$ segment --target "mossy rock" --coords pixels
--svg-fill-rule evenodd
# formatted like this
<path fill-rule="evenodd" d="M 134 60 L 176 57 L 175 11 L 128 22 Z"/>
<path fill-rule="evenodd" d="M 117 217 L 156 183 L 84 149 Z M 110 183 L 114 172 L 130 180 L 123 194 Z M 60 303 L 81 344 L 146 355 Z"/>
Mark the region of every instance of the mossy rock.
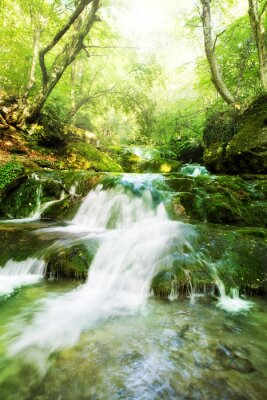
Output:
<path fill-rule="evenodd" d="M 69 197 L 64 199 L 63 199 L 52 204 L 46 209 L 42 212 L 41 219 L 44 220 L 51 220 L 56 221 L 71 220 L 75 215 L 81 203 L 81 200 L 76 198 Z"/>
<path fill-rule="evenodd" d="M 216 223 L 225 224 L 237 223 L 243 220 L 242 211 L 227 199 L 226 195 L 218 194 L 214 194 L 213 196 L 204 198 L 202 204 L 204 211 L 206 219 L 210 222 Z"/>
<path fill-rule="evenodd" d="M 52 179 L 47 179 L 42 181 L 42 187 L 43 197 L 47 197 L 49 199 L 59 199 L 62 191 L 63 189 L 62 185 L 59 181 Z"/>
<path fill-rule="evenodd" d="M 103 152 L 100 151 L 95 147 L 91 144 L 82 142 L 78 142 L 76 143 L 72 143 L 66 146 L 65 151 L 67 157 L 67 164 L 69 168 L 99 171 L 118 172 L 123 172 L 122 167 L 117 163 L 109 156 Z"/>
<path fill-rule="evenodd" d="M 193 190 L 194 182 L 193 178 L 189 177 L 175 176 L 177 177 L 172 177 L 168 179 L 167 178 L 167 183 L 170 187 L 170 188 L 176 192 L 192 192 Z"/>
<path fill-rule="evenodd" d="M 247 226 L 266 227 L 266 179 L 256 180 L 245 180 L 239 177 L 233 176 L 199 176 L 188 182 L 188 185 L 183 185 L 183 181 L 176 178 L 171 179 L 168 183 L 176 190 L 178 194 L 172 197 L 171 201 L 168 202 L 167 209 L 171 218 L 178 219 L 187 216 L 195 220 L 206 221 L 214 223 Z M 184 188 L 188 190 L 184 192 L 179 191 Z"/>
<path fill-rule="evenodd" d="M 211 267 L 210 274 L 215 269 L 225 285 L 227 290 L 236 287 L 246 290 L 247 293 L 256 291 L 263 292 L 267 291 L 267 277 L 266 248 L 266 241 L 267 233 L 266 229 L 260 228 L 236 228 L 201 225 L 198 228 L 198 243 L 196 246 L 196 250 L 200 249 L 204 257 L 208 262 Z"/>
<path fill-rule="evenodd" d="M 248 122 L 228 144 L 226 148 L 226 156 L 227 162 L 230 167 L 232 172 L 240 172 L 267 173 L 267 126 L 258 127 L 258 119 L 253 123 L 252 121 Z M 265 119 L 262 120 L 262 125 L 265 125 Z M 266 124 L 267 122 L 267 113 L 266 115 Z"/>
<path fill-rule="evenodd" d="M 3 193 L 0 200 L 0 218 L 21 218 L 29 216 L 30 214 L 34 212 L 37 206 L 37 195 L 38 191 L 39 183 L 33 179 L 25 177 L 22 182 L 11 189 Z"/>
<path fill-rule="evenodd" d="M 167 298 L 171 293 L 172 288 L 174 283 L 175 283 L 176 278 L 174 273 L 170 271 L 161 271 L 154 277 L 152 281 L 151 288 L 153 291 L 155 296 L 158 296 L 162 298 Z"/>
<path fill-rule="evenodd" d="M 236 111 L 230 110 L 224 113 L 214 114 L 213 119 L 207 121 L 204 131 L 204 139 L 205 145 L 204 162 L 208 169 L 213 172 L 225 173 L 252 173 L 261 174 L 267 172 L 267 96 L 265 95 L 252 101 L 252 102 L 242 114 Z"/>
<path fill-rule="evenodd" d="M 4 190 L 4 189 L 19 177 L 23 175 L 24 175 L 25 170 L 24 166 L 20 163 L 16 161 L 10 161 L 0 166 L 0 195 Z"/>
<path fill-rule="evenodd" d="M 72 171 L 68 170 L 62 171 L 46 171 L 38 172 L 37 174 L 39 178 L 42 182 L 44 189 L 44 195 L 49 197 L 49 192 L 54 197 L 58 198 L 58 193 L 60 194 L 63 189 L 68 193 L 73 186 L 75 186 L 77 195 L 85 196 L 88 192 L 94 188 L 101 180 L 105 174 L 92 171 L 76 170 Z"/>
<path fill-rule="evenodd" d="M 49 255 L 48 259 L 46 275 L 48 278 L 52 277 L 56 279 L 72 279 L 83 280 L 87 278 L 88 272 L 91 262 L 93 258 L 93 255 L 89 253 L 87 248 L 83 245 L 79 244 L 80 245 L 75 245 L 69 248 L 60 249 Z"/>

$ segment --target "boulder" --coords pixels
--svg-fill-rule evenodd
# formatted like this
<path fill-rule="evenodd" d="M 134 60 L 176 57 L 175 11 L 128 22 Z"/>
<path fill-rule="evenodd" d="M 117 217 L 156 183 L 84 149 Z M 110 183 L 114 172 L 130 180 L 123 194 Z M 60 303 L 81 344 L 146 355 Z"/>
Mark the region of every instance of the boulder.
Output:
<path fill-rule="evenodd" d="M 225 112 L 215 114 L 208 120 L 205 128 L 203 137 L 205 146 L 204 159 L 205 166 L 212 172 L 227 173 L 244 173 L 263 174 L 267 172 L 267 95 L 255 99 L 243 113 L 231 109 Z"/>
<path fill-rule="evenodd" d="M 86 279 L 93 256 L 94 255 L 89 253 L 87 248 L 84 245 L 80 244 L 79 245 L 75 245 L 69 248 L 60 249 L 56 251 L 48 256 L 48 261 L 47 265 L 46 276 L 50 278 L 51 277 L 58 279 Z"/>

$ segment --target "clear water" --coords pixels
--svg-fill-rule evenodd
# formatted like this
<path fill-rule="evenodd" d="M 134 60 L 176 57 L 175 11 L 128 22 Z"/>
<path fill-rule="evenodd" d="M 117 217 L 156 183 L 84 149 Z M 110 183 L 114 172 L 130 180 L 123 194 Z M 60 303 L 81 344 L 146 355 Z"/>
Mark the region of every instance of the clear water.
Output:
<path fill-rule="evenodd" d="M 48 369 L 42 372 L 22 357 L 7 357 L 7 350 L 12 339 L 12 327 L 20 325 L 24 321 L 31 321 L 38 312 L 41 299 L 52 298 L 73 290 L 73 285 L 50 282 L 23 288 L 16 296 L 1 304 L 0 311 L 0 393 L 3 400 L 27 400 L 31 399 L 46 400 L 62 399 L 66 400 L 103 399 L 234 399 L 265 399 L 267 376 L 267 343 L 266 339 L 267 319 L 267 302 L 257 299 L 252 314 L 230 315 L 217 308 L 215 303 L 210 304 L 199 301 L 192 306 L 187 298 L 171 302 L 149 299 L 146 305 L 128 317 L 116 317 L 99 321 L 93 328 L 83 333 L 75 346 L 65 348 L 50 355 Z M 62 320 L 65 312 L 62 308 Z"/>

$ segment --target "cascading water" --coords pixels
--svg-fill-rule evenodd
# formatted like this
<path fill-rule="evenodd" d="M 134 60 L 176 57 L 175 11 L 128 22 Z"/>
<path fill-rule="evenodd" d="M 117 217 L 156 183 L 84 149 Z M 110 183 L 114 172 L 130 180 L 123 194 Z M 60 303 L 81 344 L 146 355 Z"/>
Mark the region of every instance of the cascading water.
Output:
<path fill-rule="evenodd" d="M 3 268 L 0 268 L 0 296 L 5 296 L 9 295 L 16 289 L 22 286 L 31 284 L 35 283 L 39 281 L 43 278 L 45 271 L 46 264 L 44 260 L 33 258 L 29 258 L 23 261 L 19 261 L 9 260 Z"/>
<path fill-rule="evenodd" d="M 48 357 L 49 353 L 61 348 L 75 344 L 83 331 L 95 325 L 99 320 L 111 317 L 126 315 L 133 312 L 143 305 L 149 295 L 151 281 L 167 254 L 173 250 L 183 252 L 185 246 L 190 249 L 188 241 L 193 232 L 190 226 L 177 222 L 169 220 L 163 204 L 154 205 L 151 191 L 146 189 L 146 184 L 138 182 L 139 196 L 134 195 L 129 189 L 125 190 L 121 184 L 116 187 L 106 190 L 99 186 L 86 197 L 68 229 L 72 230 L 74 226 L 85 234 L 84 238 L 90 240 L 92 233 L 99 239 L 99 248 L 91 265 L 87 283 L 72 292 L 45 301 L 42 308 L 34 318 L 32 322 L 23 328 L 23 334 L 16 338 L 10 349 L 11 354 L 22 352 L 28 355 Z"/>
<path fill-rule="evenodd" d="M 27 217 L 10 219 L 5 220 L 1 220 L 1 223 L 25 223 L 37 221 L 41 219 L 41 216 L 44 211 L 51 205 L 65 198 L 65 194 L 63 190 L 62 192 L 59 199 L 49 201 L 42 203 L 41 204 L 42 191 L 42 187 L 41 185 L 37 187 L 36 194 L 36 206 L 34 211 Z"/>
<path fill-rule="evenodd" d="M 248 311 L 253 307 L 254 303 L 251 301 L 245 300 L 239 297 L 239 290 L 236 288 L 231 288 L 228 296 L 226 293 L 225 286 L 223 282 L 219 278 L 216 273 L 215 278 L 215 282 L 220 294 L 220 296 L 218 300 L 217 307 L 218 307 L 228 312 L 233 313 L 243 312 Z"/>

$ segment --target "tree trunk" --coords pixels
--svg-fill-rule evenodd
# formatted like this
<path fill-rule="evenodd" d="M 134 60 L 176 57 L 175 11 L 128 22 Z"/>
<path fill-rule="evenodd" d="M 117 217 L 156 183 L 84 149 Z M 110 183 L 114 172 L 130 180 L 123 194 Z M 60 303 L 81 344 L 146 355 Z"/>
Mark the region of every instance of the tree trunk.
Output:
<path fill-rule="evenodd" d="M 251 49 L 252 42 L 252 38 L 251 37 L 247 39 L 246 44 L 244 51 L 245 52 L 241 55 L 241 59 L 239 69 L 239 74 L 238 78 L 237 87 L 235 95 L 237 98 L 241 90 L 245 72 L 247 64 Z"/>
<path fill-rule="evenodd" d="M 31 90 L 35 83 L 35 74 L 38 57 L 40 42 L 41 28 L 37 29 L 34 36 L 33 45 L 33 54 L 31 68 L 29 74 L 29 78 L 25 93 L 24 92 L 23 98 L 26 99 L 30 90 Z"/>
<path fill-rule="evenodd" d="M 77 14 L 77 8 L 74 12 L 75 18 L 72 16 L 66 25 L 55 36 L 51 43 L 44 49 L 39 52 L 39 61 L 42 72 L 43 80 L 43 86 L 35 98 L 31 102 L 29 106 L 23 111 L 23 120 L 30 122 L 34 122 L 38 117 L 48 97 L 61 78 L 67 68 L 75 59 L 84 46 L 83 42 L 85 38 L 90 31 L 95 21 L 98 20 L 96 13 L 99 7 L 100 0 L 85 0 L 80 2 L 78 6 L 80 12 Z M 57 55 L 53 65 L 48 72 L 45 64 L 44 55 L 52 49 L 69 29 L 72 25 L 74 28 L 74 32 L 67 43 L 62 50 L 60 54 Z M 84 19 L 81 19 L 81 13 L 89 3 L 92 3 L 90 12 L 89 10 Z M 78 22 L 75 27 L 74 23 L 78 21 Z"/>
<path fill-rule="evenodd" d="M 205 51 L 210 68 L 211 73 L 212 77 L 212 81 L 217 90 L 223 99 L 229 104 L 235 103 L 235 98 L 229 90 L 223 80 L 222 73 L 221 75 L 219 64 L 215 52 L 214 46 L 214 42 L 212 38 L 211 21 L 211 15 L 210 6 L 211 0 L 200 0 L 202 4 L 202 17 L 203 29 L 204 37 Z"/>
<path fill-rule="evenodd" d="M 257 0 L 248 0 L 249 6 L 249 14 L 252 31 L 255 42 L 257 47 L 259 64 L 260 80 L 262 88 L 266 93 L 267 89 L 267 56 L 266 37 L 266 33 L 264 23 L 264 17 L 266 13 L 267 7 L 267 1 L 265 1 L 260 11 L 259 5 Z"/>

